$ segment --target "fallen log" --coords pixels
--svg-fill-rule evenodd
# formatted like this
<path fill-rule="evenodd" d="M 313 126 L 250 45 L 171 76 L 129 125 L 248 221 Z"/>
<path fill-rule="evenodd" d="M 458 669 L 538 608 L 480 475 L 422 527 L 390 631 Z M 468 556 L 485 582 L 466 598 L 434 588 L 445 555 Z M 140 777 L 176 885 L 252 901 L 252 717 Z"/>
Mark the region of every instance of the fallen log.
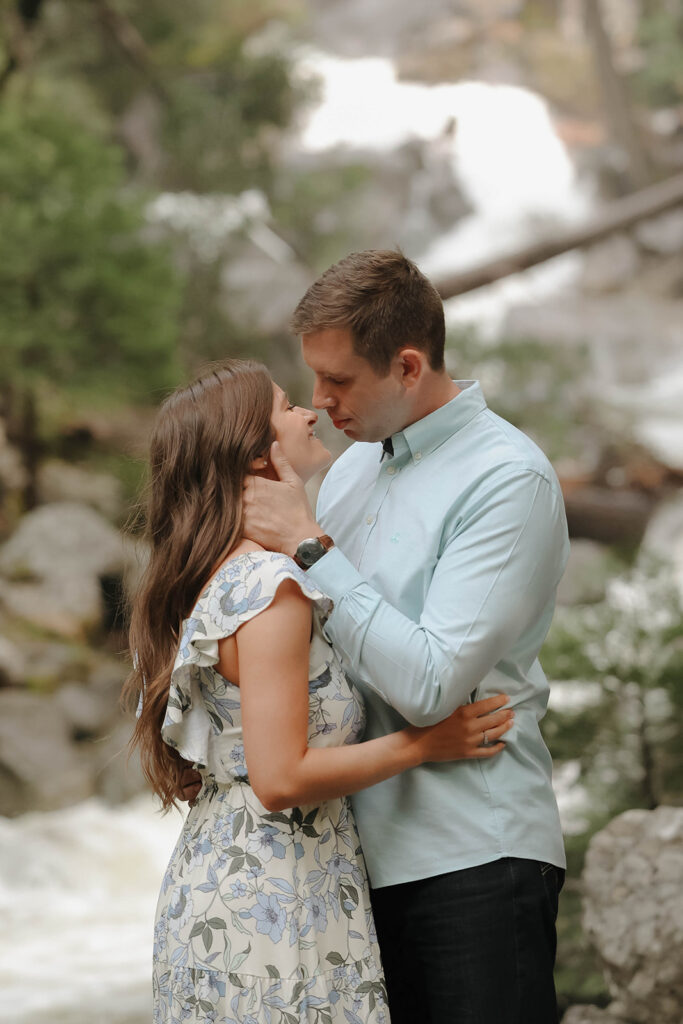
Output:
<path fill-rule="evenodd" d="M 683 173 L 604 205 L 600 213 L 587 224 L 562 232 L 554 237 L 540 241 L 462 272 L 435 281 L 435 286 L 444 300 L 463 294 L 539 264 L 563 253 L 595 242 L 617 231 L 626 229 L 641 220 L 652 217 L 683 203 Z"/>

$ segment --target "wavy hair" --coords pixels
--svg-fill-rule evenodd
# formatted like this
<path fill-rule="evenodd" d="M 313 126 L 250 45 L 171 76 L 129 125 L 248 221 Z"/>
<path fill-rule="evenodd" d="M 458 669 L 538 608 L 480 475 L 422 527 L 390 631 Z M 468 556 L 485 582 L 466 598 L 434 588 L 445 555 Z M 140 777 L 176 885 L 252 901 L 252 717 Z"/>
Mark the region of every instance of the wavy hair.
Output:
<path fill-rule="evenodd" d="M 224 559 L 242 536 L 242 498 L 244 481 L 253 459 L 266 453 L 275 435 L 271 424 L 273 389 L 271 377 L 263 365 L 252 361 L 230 360 L 220 363 L 188 385 L 175 390 L 160 407 L 150 439 L 149 479 L 144 507 L 145 533 L 152 553 L 132 605 L 129 638 L 134 666 L 123 687 L 123 705 L 139 709 L 130 749 L 138 749 L 144 774 L 166 810 L 177 803 L 184 764 L 179 755 L 162 740 L 161 732 L 182 623 L 188 617 L 213 568 Z"/>

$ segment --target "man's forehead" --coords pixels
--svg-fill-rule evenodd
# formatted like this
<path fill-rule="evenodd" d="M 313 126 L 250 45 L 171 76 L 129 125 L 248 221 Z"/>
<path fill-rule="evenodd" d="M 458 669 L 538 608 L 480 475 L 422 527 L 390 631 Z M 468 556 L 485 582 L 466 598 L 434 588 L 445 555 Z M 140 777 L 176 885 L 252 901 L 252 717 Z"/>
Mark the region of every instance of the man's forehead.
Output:
<path fill-rule="evenodd" d="M 307 365 L 317 373 L 330 374 L 341 372 L 362 372 L 365 367 L 370 368 L 369 364 L 354 351 L 350 331 L 342 329 L 329 329 L 302 335 L 301 341 L 303 358 Z"/>

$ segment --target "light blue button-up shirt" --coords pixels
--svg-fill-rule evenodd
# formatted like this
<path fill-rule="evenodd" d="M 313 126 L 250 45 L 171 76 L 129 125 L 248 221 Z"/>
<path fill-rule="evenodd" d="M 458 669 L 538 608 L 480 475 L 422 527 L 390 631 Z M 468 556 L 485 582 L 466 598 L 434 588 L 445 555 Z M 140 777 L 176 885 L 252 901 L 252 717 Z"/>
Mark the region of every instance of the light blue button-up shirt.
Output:
<path fill-rule="evenodd" d="M 507 692 L 516 711 L 515 726 L 505 735 L 506 749 L 493 759 L 424 765 L 354 795 L 353 803 L 372 885 L 376 887 L 418 879 L 515 855 L 565 866 L 559 815 L 551 784 L 551 759 L 538 727 L 547 705 L 548 683 L 536 657 L 552 620 L 556 591 L 569 551 L 564 505 L 557 478 L 546 457 L 529 438 L 488 409 L 477 381 L 456 381 L 462 391 L 448 403 L 392 437 L 394 456 L 382 456 L 381 444 L 354 443 L 329 471 L 319 495 L 317 519 L 337 545 L 308 571 L 335 603 L 325 631 L 341 655 L 346 671 L 363 693 L 368 711 L 367 739 L 394 731 L 409 722 L 420 726 L 437 722 L 466 701 Z"/>

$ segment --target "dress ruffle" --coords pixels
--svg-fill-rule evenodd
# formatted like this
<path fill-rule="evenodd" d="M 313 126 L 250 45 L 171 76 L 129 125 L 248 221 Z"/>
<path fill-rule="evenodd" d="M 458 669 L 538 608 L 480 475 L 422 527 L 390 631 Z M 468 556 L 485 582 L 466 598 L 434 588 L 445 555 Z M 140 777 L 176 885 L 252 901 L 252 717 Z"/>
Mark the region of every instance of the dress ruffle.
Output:
<path fill-rule="evenodd" d="M 155 962 L 154 982 L 157 1008 L 154 1024 L 172 1019 L 197 1024 L 280 1024 L 320 1024 L 324 1021 L 357 1024 L 385 1024 L 388 1020 L 386 989 L 381 967 L 374 957 L 370 956 L 362 960 L 337 966 L 308 978 L 279 978 L 275 966 L 270 976 L 264 977 L 231 972 L 227 977 L 220 972 Z"/>
<path fill-rule="evenodd" d="M 250 552 L 228 560 L 218 571 L 199 599 L 191 614 L 183 624 L 180 647 L 172 673 L 165 718 L 161 730 L 163 740 L 200 769 L 206 769 L 217 781 L 228 782 L 234 777 L 246 778 L 246 769 L 225 756 L 233 748 L 236 734 L 227 725 L 234 724 L 231 712 L 239 708 L 239 689 L 212 670 L 219 659 L 219 640 L 234 634 L 238 628 L 270 605 L 283 581 L 291 578 L 324 615 L 332 604 L 290 557 L 280 553 Z"/>

